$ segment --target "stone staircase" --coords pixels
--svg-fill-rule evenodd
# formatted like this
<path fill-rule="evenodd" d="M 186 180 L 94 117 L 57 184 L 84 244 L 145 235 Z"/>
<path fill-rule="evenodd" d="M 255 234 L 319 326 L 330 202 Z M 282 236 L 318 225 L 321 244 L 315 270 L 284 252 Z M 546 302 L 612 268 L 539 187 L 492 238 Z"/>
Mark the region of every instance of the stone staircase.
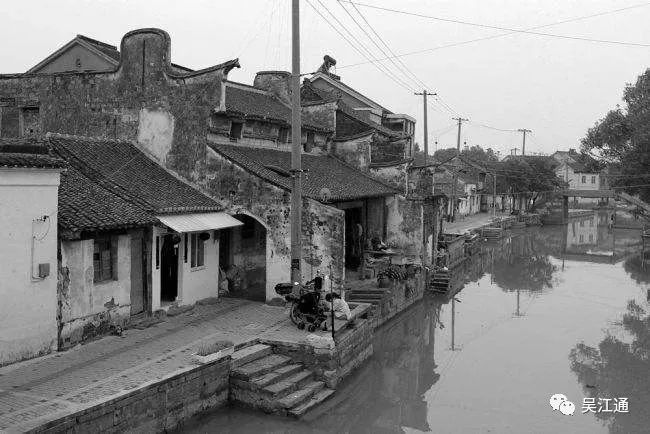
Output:
<path fill-rule="evenodd" d="M 374 305 L 379 305 L 383 300 L 386 289 L 384 288 L 377 288 L 375 289 L 370 289 L 352 290 L 348 291 L 346 299 L 350 302 L 361 303 L 366 303 Z"/>
<path fill-rule="evenodd" d="M 237 350 L 232 356 L 232 364 L 230 380 L 230 401 L 251 408 L 260 409 L 268 413 L 275 413 L 296 417 L 300 417 L 330 397 L 336 391 L 326 387 L 324 382 L 316 379 L 313 371 L 309 370 L 302 363 L 296 363 L 288 356 L 273 353 L 272 347 L 264 344 L 256 344 Z"/>

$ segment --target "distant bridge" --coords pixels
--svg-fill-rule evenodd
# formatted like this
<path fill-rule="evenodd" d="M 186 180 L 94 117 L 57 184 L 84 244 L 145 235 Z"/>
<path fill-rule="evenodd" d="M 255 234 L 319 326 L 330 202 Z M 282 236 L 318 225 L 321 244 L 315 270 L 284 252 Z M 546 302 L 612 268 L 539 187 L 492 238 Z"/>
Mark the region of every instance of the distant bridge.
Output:
<path fill-rule="evenodd" d="M 616 191 L 612 189 L 606 190 L 590 190 L 568 189 L 560 192 L 563 197 L 563 214 L 565 219 L 568 219 L 568 197 L 595 198 L 614 198 L 626 201 L 628 203 L 637 206 L 646 216 L 650 216 L 650 204 L 643 201 L 622 191 Z"/>
<path fill-rule="evenodd" d="M 561 191 L 561 195 L 565 197 L 570 197 L 593 198 L 611 198 L 616 197 L 617 193 L 613 190 L 586 190 L 572 189 L 569 189 Z"/>

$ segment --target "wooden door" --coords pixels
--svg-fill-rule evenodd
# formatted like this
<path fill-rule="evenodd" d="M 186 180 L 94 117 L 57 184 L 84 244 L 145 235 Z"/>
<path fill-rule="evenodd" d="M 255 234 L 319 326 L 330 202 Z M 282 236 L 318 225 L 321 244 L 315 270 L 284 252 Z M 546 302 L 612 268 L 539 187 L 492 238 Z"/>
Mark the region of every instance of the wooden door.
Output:
<path fill-rule="evenodd" d="M 139 314 L 144 311 L 145 295 L 143 257 L 143 238 L 140 236 L 131 236 L 131 289 L 130 293 L 131 305 L 131 315 Z"/>

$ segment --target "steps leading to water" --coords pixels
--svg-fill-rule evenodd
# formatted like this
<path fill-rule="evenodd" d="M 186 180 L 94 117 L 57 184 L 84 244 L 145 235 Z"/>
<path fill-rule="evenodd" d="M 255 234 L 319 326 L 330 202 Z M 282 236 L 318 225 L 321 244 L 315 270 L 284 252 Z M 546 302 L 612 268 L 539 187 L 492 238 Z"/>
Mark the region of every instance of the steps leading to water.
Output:
<path fill-rule="evenodd" d="M 267 412 L 287 415 L 295 417 L 300 417 L 332 395 L 334 390 L 325 387 L 325 383 L 316 379 L 313 371 L 305 368 L 303 364 L 294 362 L 290 357 L 279 354 L 274 354 L 270 345 L 257 344 L 237 350 L 232 357 L 233 362 L 230 380 L 230 398 L 232 402 Z"/>

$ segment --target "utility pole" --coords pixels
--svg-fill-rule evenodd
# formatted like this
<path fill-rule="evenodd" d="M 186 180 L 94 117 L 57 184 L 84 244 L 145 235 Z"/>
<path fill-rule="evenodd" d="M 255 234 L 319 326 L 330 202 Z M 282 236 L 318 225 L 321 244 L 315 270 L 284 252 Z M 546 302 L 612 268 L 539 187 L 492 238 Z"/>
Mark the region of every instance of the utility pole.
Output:
<path fill-rule="evenodd" d="M 452 173 L 453 174 L 452 178 L 453 182 L 452 189 L 452 201 L 451 222 L 455 221 L 456 207 L 456 193 L 457 175 L 456 170 L 453 170 Z M 464 118 L 460 117 L 451 119 L 458 121 L 457 145 L 457 151 L 460 155 L 460 151 L 461 131 L 462 123 L 469 120 Z"/>
<path fill-rule="evenodd" d="M 424 121 L 423 126 L 424 151 L 424 164 L 426 167 L 428 155 L 428 114 L 427 99 L 427 95 L 431 95 L 434 96 L 438 94 L 434 93 L 428 93 L 425 88 L 422 93 L 413 93 L 416 95 L 423 95 L 423 112 L 424 116 L 423 117 Z"/>
<path fill-rule="evenodd" d="M 493 198 L 493 207 L 492 212 L 494 218 L 496 215 L 496 190 L 497 186 L 496 179 L 496 172 L 493 172 Z"/>
<path fill-rule="evenodd" d="M 302 284 L 301 267 L 301 215 L 302 195 L 301 140 L 302 142 L 301 125 L 300 76 L 300 23 L 299 0 L 292 0 L 292 74 L 291 78 L 292 98 L 292 141 L 291 174 L 293 178 L 291 197 L 291 280 L 294 285 Z"/>
<path fill-rule="evenodd" d="M 460 117 L 456 118 L 452 118 L 452 119 L 457 121 L 458 122 L 458 126 L 457 145 L 457 151 L 461 152 L 460 151 L 461 131 L 462 122 L 468 121 L 470 120 Z"/>
<path fill-rule="evenodd" d="M 522 155 L 525 155 L 525 149 L 526 137 L 526 133 L 532 133 L 532 131 L 528 129 L 519 129 L 516 131 L 522 132 L 523 136 L 522 149 Z"/>

